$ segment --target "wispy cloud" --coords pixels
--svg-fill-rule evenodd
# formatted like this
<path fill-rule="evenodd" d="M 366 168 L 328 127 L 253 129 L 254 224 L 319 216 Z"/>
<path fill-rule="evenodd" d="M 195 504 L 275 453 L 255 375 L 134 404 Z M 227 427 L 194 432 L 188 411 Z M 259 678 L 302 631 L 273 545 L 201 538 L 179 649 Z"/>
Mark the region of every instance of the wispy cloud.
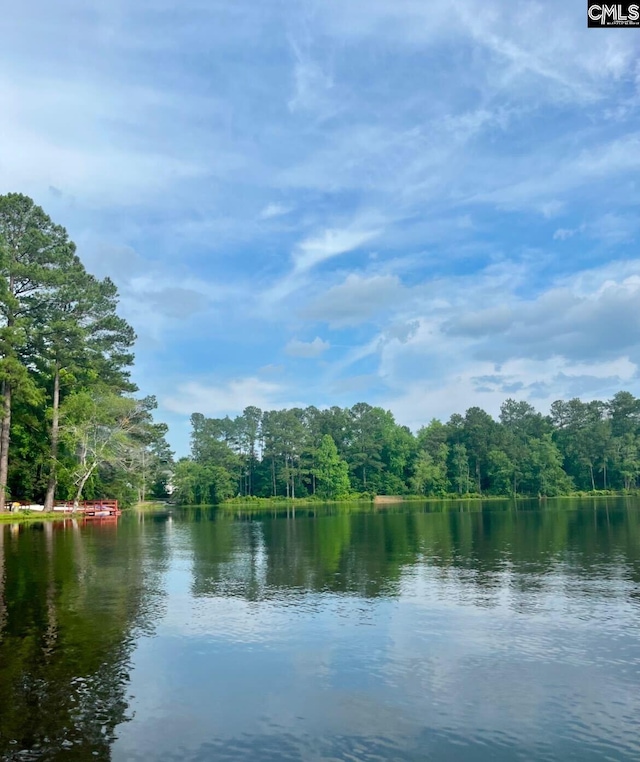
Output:
<path fill-rule="evenodd" d="M 288 214 L 292 211 L 292 207 L 272 202 L 268 204 L 264 207 L 259 215 L 261 219 L 270 219 L 283 216 Z"/>
<path fill-rule="evenodd" d="M 293 112 L 304 110 L 312 112 L 324 118 L 332 115 L 337 107 L 331 98 L 331 91 L 334 86 L 333 78 L 325 71 L 318 61 L 313 58 L 309 51 L 304 48 L 309 46 L 290 37 L 290 42 L 295 60 L 293 75 L 294 75 L 294 93 L 288 104 L 289 109 Z"/>
<path fill-rule="evenodd" d="M 356 250 L 379 235 L 380 230 L 338 229 L 328 229 L 319 234 L 303 240 L 296 248 L 293 254 L 294 269 L 298 273 L 304 272 L 321 263 L 338 256 Z"/>
<path fill-rule="evenodd" d="M 329 342 L 323 340 L 317 336 L 313 341 L 305 342 L 297 339 L 293 339 L 288 342 L 285 348 L 285 352 L 290 356 L 304 358 L 317 358 L 327 351 L 331 346 Z"/>
<path fill-rule="evenodd" d="M 362 229 L 355 226 L 347 228 L 329 228 L 320 233 L 316 233 L 304 239 L 295 246 L 291 256 L 292 267 L 265 291 L 262 301 L 270 311 L 276 304 L 308 284 L 310 271 L 322 264 L 339 256 L 353 252 L 359 249 L 368 242 L 374 239 L 380 234 L 380 230 Z"/>
<path fill-rule="evenodd" d="M 164 397 L 162 401 L 165 408 L 170 411 L 186 415 L 198 412 L 208 416 L 222 417 L 228 414 L 237 414 L 250 404 L 265 409 L 274 409 L 285 408 L 296 403 L 287 396 L 287 388 L 275 383 L 264 381 L 256 377 L 233 379 L 225 383 L 211 385 L 196 381 L 188 381 L 179 385 L 175 394 Z"/>
<path fill-rule="evenodd" d="M 0 192 L 19 190 L 30 194 L 69 231 L 92 272 L 114 277 L 122 294 L 121 309 L 139 333 L 137 381 L 144 390 L 157 393 L 173 422 L 202 405 L 203 412 L 238 412 L 243 405 L 284 406 L 302 394 L 317 405 L 363 398 L 396 406 L 406 423 L 472 400 L 492 406 L 510 390 L 525 397 L 605 391 L 619 382 L 638 386 L 637 262 L 640 147 L 639 35 L 586 28 L 585 9 L 578 1 L 436 0 L 303 0 L 299 3 L 206 0 L 114 2 L 88 12 L 82 0 L 34 1 L 3 12 L 0 58 L 2 101 Z M 283 366 L 264 381 L 260 367 Z"/>
<path fill-rule="evenodd" d="M 333 287 L 302 309 L 301 314 L 307 319 L 327 323 L 333 327 L 355 325 L 365 322 L 401 300 L 404 290 L 397 275 L 376 275 L 368 277 L 350 273 L 342 283 Z"/>

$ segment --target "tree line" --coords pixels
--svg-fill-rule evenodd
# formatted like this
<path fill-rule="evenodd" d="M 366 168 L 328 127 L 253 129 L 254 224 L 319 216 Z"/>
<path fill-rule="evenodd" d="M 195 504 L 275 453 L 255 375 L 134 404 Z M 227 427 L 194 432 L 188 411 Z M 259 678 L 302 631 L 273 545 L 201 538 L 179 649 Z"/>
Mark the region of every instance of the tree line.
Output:
<path fill-rule="evenodd" d="M 154 397 L 136 397 L 137 388 L 130 378 L 135 332 L 118 313 L 118 291 L 110 278 L 99 279 L 86 271 L 66 230 L 55 223 L 32 199 L 20 193 L 0 194 L 0 511 L 4 511 L 9 501 L 37 502 L 52 510 L 55 502 L 108 497 L 128 502 L 161 490 L 168 477 L 172 457 L 165 439 L 166 425 L 153 422 Z"/>
<path fill-rule="evenodd" d="M 445 423 L 435 419 L 416 433 L 397 423 L 392 412 L 360 402 L 350 408 L 320 409 L 313 407 L 268 411 L 249 406 L 236 418 L 208 418 L 198 413 L 192 414 L 191 455 L 176 462 L 173 478 L 176 499 L 183 504 L 211 504 L 236 496 L 338 499 L 364 493 L 434 497 L 474 494 L 504 496 L 556 496 L 578 491 L 628 491 L 637 488 L 640 475 L 640 400 L 623 390 L 607 401 L 554 401 L 547 416 L 540 413 L 528 402 L 509 399 L 502 404 L 498 421 L 477 406 L 453 416 Z"/>

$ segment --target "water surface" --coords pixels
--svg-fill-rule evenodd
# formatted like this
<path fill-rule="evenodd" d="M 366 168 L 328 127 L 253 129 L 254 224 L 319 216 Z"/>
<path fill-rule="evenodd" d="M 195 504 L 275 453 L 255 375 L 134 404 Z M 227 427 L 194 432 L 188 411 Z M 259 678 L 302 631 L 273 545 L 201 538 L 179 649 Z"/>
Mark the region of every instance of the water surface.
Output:
<path fill-rule="evenodd" d="M 0 758 L 8 760 L 345 760 L 635 760 L 640 759 L 640 501 L 630 499 L 599 501 L 389 506 L 384 510 L 335 508 L 258 515 L 196 510 L 124 516 L 116 523 L 42 523 L 0 526 Z"/>

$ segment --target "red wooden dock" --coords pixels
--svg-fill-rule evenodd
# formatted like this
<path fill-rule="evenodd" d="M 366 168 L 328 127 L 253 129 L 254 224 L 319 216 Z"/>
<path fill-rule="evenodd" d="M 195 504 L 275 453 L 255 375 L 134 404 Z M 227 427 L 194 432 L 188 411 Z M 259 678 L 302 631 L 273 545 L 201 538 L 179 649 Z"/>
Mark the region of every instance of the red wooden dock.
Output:
<path fill-rule="evenodd" d="M 103 518 L 116 517 L 122 514 L 118 506 L 118 501 L 114 500 L 102 499 L 104 500 L 82 501 L 76 505 L 72 502 L 58 503 L 54 506 L 54 511 L 66 514 L 82 515 L 86 518 Z"/>

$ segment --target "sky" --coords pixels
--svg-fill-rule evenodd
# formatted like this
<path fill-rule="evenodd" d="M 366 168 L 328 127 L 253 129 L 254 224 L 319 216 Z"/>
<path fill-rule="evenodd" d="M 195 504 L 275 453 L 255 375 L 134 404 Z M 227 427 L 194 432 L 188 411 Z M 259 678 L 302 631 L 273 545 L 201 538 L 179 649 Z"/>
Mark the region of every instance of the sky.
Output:
<path fill-rule="evenodd" d="M 585 0 L 507 2 L 500 0 L 158 0 L 28 0 L 5 7 L 0 19 L 0 192 L 26 192 L 68 231 L 89 271 L 117 282 L 123 313 L 138 333 L 134 378 L 142 393 L 158 396 L 158 419 L 170 424 L 170 441 L 179 455 L 188 452 L 190 414 L 238 415 L 244 407 L 347 406 L 362 400 L 386 408 L 412 429 L 477 404 L 496 416 L 505 397 L 527 400 L 544 412 L 555 398 L 608 398 L 621 388 L 640 394 L 640 34 L 637 29 L 587 29 Z"/>

